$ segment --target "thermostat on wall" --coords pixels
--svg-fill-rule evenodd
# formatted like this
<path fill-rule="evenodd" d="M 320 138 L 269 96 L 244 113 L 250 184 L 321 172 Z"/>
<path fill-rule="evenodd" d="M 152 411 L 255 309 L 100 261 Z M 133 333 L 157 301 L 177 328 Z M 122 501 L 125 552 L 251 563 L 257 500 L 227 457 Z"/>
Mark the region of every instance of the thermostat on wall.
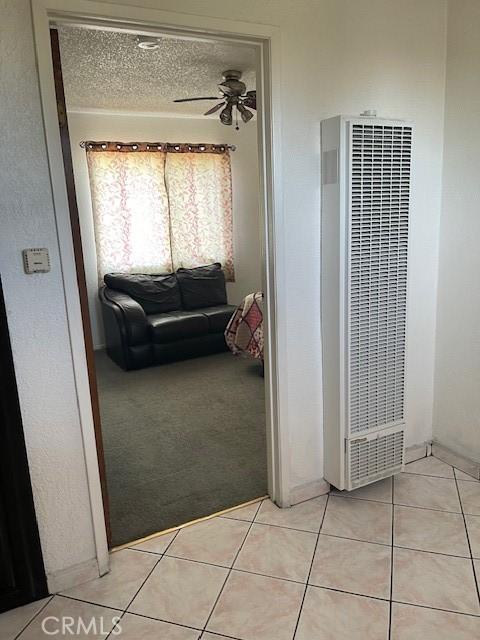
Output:
<path fill-rule="evenodd" d="M 39 273 L 46 273 L 50 271 L 50 262 L 49 253 L 47 248 L 31 248 L 23 250 L 22 254 L 23 254 L 24 269 L 26 274 Z"/>

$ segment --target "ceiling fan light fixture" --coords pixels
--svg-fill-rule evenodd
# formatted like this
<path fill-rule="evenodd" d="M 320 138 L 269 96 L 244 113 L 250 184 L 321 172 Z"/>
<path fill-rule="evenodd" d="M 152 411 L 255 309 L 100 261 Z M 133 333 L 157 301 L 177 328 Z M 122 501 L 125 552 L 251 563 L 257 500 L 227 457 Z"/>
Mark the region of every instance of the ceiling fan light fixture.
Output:
<path fill-rule="evenodd" d="M 238 114 L 240 114 L 241 118 L 244 123 L 248 123 L 253 117 L 256 109 L 256 90 L 246 91 L 246 84 L 239 79 L 242 77 L 242 72 L 235 70 L 228 70 L 223 73 L 223 82 L 218 85 L 220 95 L 216 96 L 205 96 L 201 97 L 179 98 L 172 101 L 178 103 L 213 100 L 218 102 L 208 109 L 203 115 L 209 116 L 220 111 L 219 118 L 221 123 L 228 126 L 233 125 L 233 115 L 235 115 L 236 128 L 238 131 Z M 236 111 L 234 113 L 234 107 L 236 107 Z"/>
<path fill-rule="evenodd" d="M 248 123 L 253 117 L 254 114 L 246 108 L 243 104 L 239 103 L 238 105 L 237 103 L 237 108 L 241 115 L 241 118 L 244 123 Z"/>
<path fill-rule="evenodd" d="M 225 125 L 232 125 L 233 120 L 232 111 L 232 104 L 228 103 L 225 107 L 220 113 L 220 121 Z"/>
<path fill-rule="evenodd" d="M 135 39 L 136 44 L 140 49 L 152 51 L 158 49 L 160 46 L 158 38 L 150 36 L 137 36 Z"/>

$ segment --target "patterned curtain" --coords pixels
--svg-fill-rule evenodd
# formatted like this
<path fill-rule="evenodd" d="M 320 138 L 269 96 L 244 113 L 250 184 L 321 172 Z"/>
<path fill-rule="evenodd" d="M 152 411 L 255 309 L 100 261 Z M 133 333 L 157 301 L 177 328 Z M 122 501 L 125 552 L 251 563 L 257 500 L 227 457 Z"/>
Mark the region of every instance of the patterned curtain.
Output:
<path fill-rule="evenodd" d="M 182 267 L 188 268 L 217 262 L 221 262 L 227 281 L 234 281 L 231 169 L 229 152 L 221 154 L 211 153 L 190 153 L 167 153 L 165 173 L 170 206 L 171 228 L 171 244 L 172 258 L 175 268 Z"/>
<path fill-rule="evenodd" d="M 105 151 L 86 149 L 93 209 L 99 280 L 107 272 L 152 273 L 170 272 L 180 267 L 193 267 L 216 262 L 221 262 L 227 281 L 234 280 L 232 200 L 230 157 L 228 153 L 184 152 L 182 146 L 182 152 L 149 150 L 129 151 Z"/>
<path fill-rule="evenodd" d="M 87 153 L 94 221 L 97 258 L 97 267 L 100 281 L 105 273 L 114 272 L 160 273 L 172 271 L 168 198 L 165 186 L 165 153 L 98 151 Z"/>

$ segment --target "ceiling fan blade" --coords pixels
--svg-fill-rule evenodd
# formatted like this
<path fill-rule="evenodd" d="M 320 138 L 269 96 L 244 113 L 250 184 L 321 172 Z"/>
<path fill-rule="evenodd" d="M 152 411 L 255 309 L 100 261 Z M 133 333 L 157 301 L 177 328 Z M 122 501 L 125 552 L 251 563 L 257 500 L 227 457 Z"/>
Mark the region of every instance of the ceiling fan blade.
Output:
<path fill-rule="evenodd" d="M 256 110 L 256 91 L 255 90 L 246 92 L 246 96 L 243 99 L 243 104 L 247 107 Z"/>
<path fill-rule="evenodd" d="M 177 99 L 173 100 L 173 102 L 178 103 L 194 101 L 209 100 L 217 100 L 221 98 L 218 96 L 211 96 L 209 97 L 201 97 L 191 98 Z"/>
<path fill-rule="evenodd" d="M 226 104 L 225 102 L 221 102 L 208 110 L 204 113 L 205 116 L 210 115 L 216 112 L 220 109 Z"/>
<path fill-rule="evenodd" d="M 236 95 L 240 95 L 240 93 L 234 88 L 230 87 L 228 83 L 221 83 L 217 85 L 220 91 L 226 96 L 227 96 L 231 97 Z"/>
<path fill-rule="evenodd" d="M 243 100 L 243 104 L 248 108 L 256 110 L 257 108 L 256 103 L 256 99 L 254 98 L 247 98 Z"/>

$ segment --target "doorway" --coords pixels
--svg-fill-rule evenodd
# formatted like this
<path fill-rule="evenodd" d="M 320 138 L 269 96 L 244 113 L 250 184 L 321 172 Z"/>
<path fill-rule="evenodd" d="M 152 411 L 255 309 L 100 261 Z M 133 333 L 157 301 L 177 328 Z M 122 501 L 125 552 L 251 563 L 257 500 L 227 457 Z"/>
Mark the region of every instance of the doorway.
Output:
<path fill-rule="evenodd" d="M 250 42 L 258 47 L 261 61 L 257 88 L 262 98 L 262 108 L 258 113 L 262 221 L 265 246 L 264 270 L 265 340 L 265 366 L 268 484 L 268 494 L 278 506 L 289 506 L 290 502 L 287 446 L 288 442 L 286 371 L 286 326 L 277 322 L 277 315 L 282 314 L 285 303 L 284 296 L 279 294 L 278 280 L 284 267 L 282 207 L 281 152 L 280 37 L 278 28 L 267 25 L 196 16 L 158 10 L 84 2 L 80 0 L 32 0 L 34 30 L 48 154 L 50 166 L 68 318 L 84 448 L 92 510 L 92 520 L 100 574 L 108 570 L 107 542 L 98 459 L 98 431 L 95 427 L 87 368 L 88 342 L 84 335 L 79 294 L 82 290 L 77 281 L 66 187 L 66 176 L 58 134 L 58 119 L 50 44 L 49 26 L 53 24 L 80 24 L 116 29 L 120 27 L 135 34 L 155 35 L 159 33 L 216 37 L 230 41 Z"/>
<path fill-rule="evenodd" d="M 77 276 L 81 290 L 85 340 L 88 354 L 92 407 L 99 407 L 95 420 L 101 474 L 110 545 L 117 546 L 266 495 L 268 489 L 262 326 L 254 314 L 263 314 L 261 256 L 252 251 L 261 236 L 255 121 L 242 123 L 249 135 L 238 134 L 237 145 L 217 132 L 223 128 L 215 117 L 189 131 L 185 109 L 173 129 L 169 118 L 140 109 L 142 124 L 125 109 L 121 116 L 95 106 L 108 101 L 109 91 L 101 89 L 115 73 L 115 66 L 96 77 L 95 98 L 88 100 L 88 85 L 80 70 L 93 67 L 87 56 L 123 61 L 125 52 L 135 51 L 140 37 L 118 31 L 63 25 L 52 31 L 52 41 L 58 110 L 69 196 L 77 263 Z M 167 156 L 162 181 L 170 188 L 166 195 L 170 230 L 175 222 L 171 213 L 177 200 L 183 216 L 189 206 L 181 189 L 173 189 L 179 174 L 183 181 L 194 172 L 200 158 L 192 152 L 211 155 L 194 176 L 195 188 L 200 188 L 207 166 L 228 164 L 234 193 L 230 195 L 237 213 L 233 230 L 238 278 L 223 264 L 224 299 L 186 300 L 198 271 L 205 281 L 205 271 L 221 263 L 207 264 L 196 256 L 193 263 L 177 262 L 177 273 L 167 275 L 179 280 L 179 303 L 171 309 L 152 308 L 152 300 L 137 296 L 124 284 L 139 286 L 139 279 L 164 278 L 166 269 L 121 269 L 99 269 L 99 264 L 111 258 L 102 243 L 118 248 L 111 224 L 123 224 L 126 215 L 131 228 L 139 214 L 148 221 L 148 186 L 143 172 L 150 172 L 165 149 Z M 164 46 L 174 70 L 191 69 L 197 59 L 219 49 L 216 64 L 240 58 L 254 82 L 255 49 L 243 44 L 221 44 L 211 41 L 157 36 L 154 40 Z M 252 334 L 256 360 L 238 357 L 239 344 L 231 344 L 236 358 L 225 347 L 228 320 L 236 314 Z M 124 305 L 119 296 L 137 307 L 136 330 L 138 334 L 138 314 L 143 314 L 143 339 L 125 340 L 121 348 L 127 355 L 118 356 L 118 334 L 131 332 Z M 115 221 L 113 211 L 116 201 L 142 201 L 143 210 L 122 203 Z M 179 143 L 153 143 L 155 129 Z M 135 77 L 142 76 L 142 63 L 136 68 L 131 60 L 128 69 Z M 243 318 L 247 303 L 257 326 Z M 215 187 L 215 168 L 208 182 L 208 195 Z M 133 93 L 143 106 L 141 89 Z M 78 107 L 87 94 L 87 108 Z M 155 192 L 155 215 L 160 194 Z M 198 213 L 204 193 L 195 204 Z M 127 186 L 116 187 L 126 177 Z M 106 207 L 105 188 L 110 190 Z M 139 186 L 131 185 L 140 175 Z M 180 90 L 189 92 L 188 82 Z M 112 106 L 122 101 L 116 96 Z M 225 189 L 225 179 L 217 188 Z M 163 92 L 168 93 L 168 78 Z"/>

